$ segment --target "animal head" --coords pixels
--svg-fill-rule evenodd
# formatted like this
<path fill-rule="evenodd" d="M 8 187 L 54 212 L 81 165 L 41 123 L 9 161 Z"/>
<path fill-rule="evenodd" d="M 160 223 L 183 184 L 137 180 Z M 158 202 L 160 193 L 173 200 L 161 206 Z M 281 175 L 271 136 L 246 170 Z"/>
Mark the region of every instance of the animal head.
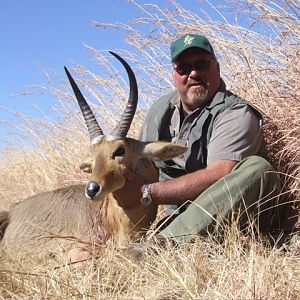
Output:
<path fill-rule="evenodd" d="M 132 70 L 125 60 L 115 53 L 109 52 L 114 56 L 122 63 L 126 70 L 128 75 L 130 86 L 130 92 L 127 105 L 118 124 L 109 135 L 105 136 L 87 102 L 83 96 L 74 80 L 65 66 L 65 70 L 82 112 L 90 136 L 91 144 L 91 158 L 81 165 L 81 169 L 91 173 L 91 177 L 85 188 L 86 197 L 93 200 L 102 200 L 110 193 L 123 187 L 126 181 L 124 174 L 127 168 L 135 169 L 138 162 L 143 159 L 160 160 L 168 160 L 182 154 L 186 151 L 186 147 L 181 146 L 165 142 L 144 142 L 126 137 L 135 113 L 138 100 L 138 90 L 135 76 Z"/>

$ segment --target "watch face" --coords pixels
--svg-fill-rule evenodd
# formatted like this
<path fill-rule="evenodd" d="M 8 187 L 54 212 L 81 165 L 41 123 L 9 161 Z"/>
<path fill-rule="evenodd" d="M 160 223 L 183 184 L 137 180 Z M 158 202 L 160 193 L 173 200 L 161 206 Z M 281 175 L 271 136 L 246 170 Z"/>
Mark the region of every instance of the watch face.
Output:
<path fill-rule="evenodd" d="M 153 200 L 149 197 L 143 197 L 140 199 L 142 204 L 147 205 L 149 205 L 152 201 Z"/>

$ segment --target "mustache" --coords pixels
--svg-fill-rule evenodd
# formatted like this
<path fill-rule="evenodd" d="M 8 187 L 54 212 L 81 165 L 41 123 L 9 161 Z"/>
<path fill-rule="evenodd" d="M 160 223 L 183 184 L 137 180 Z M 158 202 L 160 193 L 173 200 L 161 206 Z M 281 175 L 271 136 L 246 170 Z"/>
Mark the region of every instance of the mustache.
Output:
<path fill-rule="evenodd" d="M 193 85 L 198 84 L 202 85 L 206 87 L 208 86 L 208 84 L 207 80 L 203 79 L 204 78 L 193 79 L 189 78 L 187 82 L 188 85 Z"/>

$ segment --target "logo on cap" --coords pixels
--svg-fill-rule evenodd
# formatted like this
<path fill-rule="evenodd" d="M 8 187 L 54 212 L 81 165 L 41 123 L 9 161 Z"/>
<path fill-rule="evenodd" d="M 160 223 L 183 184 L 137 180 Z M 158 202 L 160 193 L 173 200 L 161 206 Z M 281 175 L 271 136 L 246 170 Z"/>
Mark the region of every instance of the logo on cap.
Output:
<path fill-rule="evenodd" d="M 191 45 L 192 41 L 193 43 L 194 37 L 192 37 L 188 35 L 184 38 L 184 46 L 188 46 Z"/>

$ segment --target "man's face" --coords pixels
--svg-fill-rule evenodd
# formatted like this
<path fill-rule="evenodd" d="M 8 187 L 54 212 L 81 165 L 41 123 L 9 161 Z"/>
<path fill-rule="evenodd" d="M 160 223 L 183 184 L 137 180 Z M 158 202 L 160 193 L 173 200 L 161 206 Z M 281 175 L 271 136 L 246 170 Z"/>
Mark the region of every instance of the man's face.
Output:
<path fill-rule="evenodd" d="M 185 51 L 177 58 L 173 64 L 174 69 L 173 74 L 175 85 L 181 97 L 182 104 L 187 113 L 190 113 L 196 109 L 205 105 L 209 102 L 218 90 L 220 83 L 220 79 L 219 64 L 211 54 L 198 48 L 190 48 Z"/>

